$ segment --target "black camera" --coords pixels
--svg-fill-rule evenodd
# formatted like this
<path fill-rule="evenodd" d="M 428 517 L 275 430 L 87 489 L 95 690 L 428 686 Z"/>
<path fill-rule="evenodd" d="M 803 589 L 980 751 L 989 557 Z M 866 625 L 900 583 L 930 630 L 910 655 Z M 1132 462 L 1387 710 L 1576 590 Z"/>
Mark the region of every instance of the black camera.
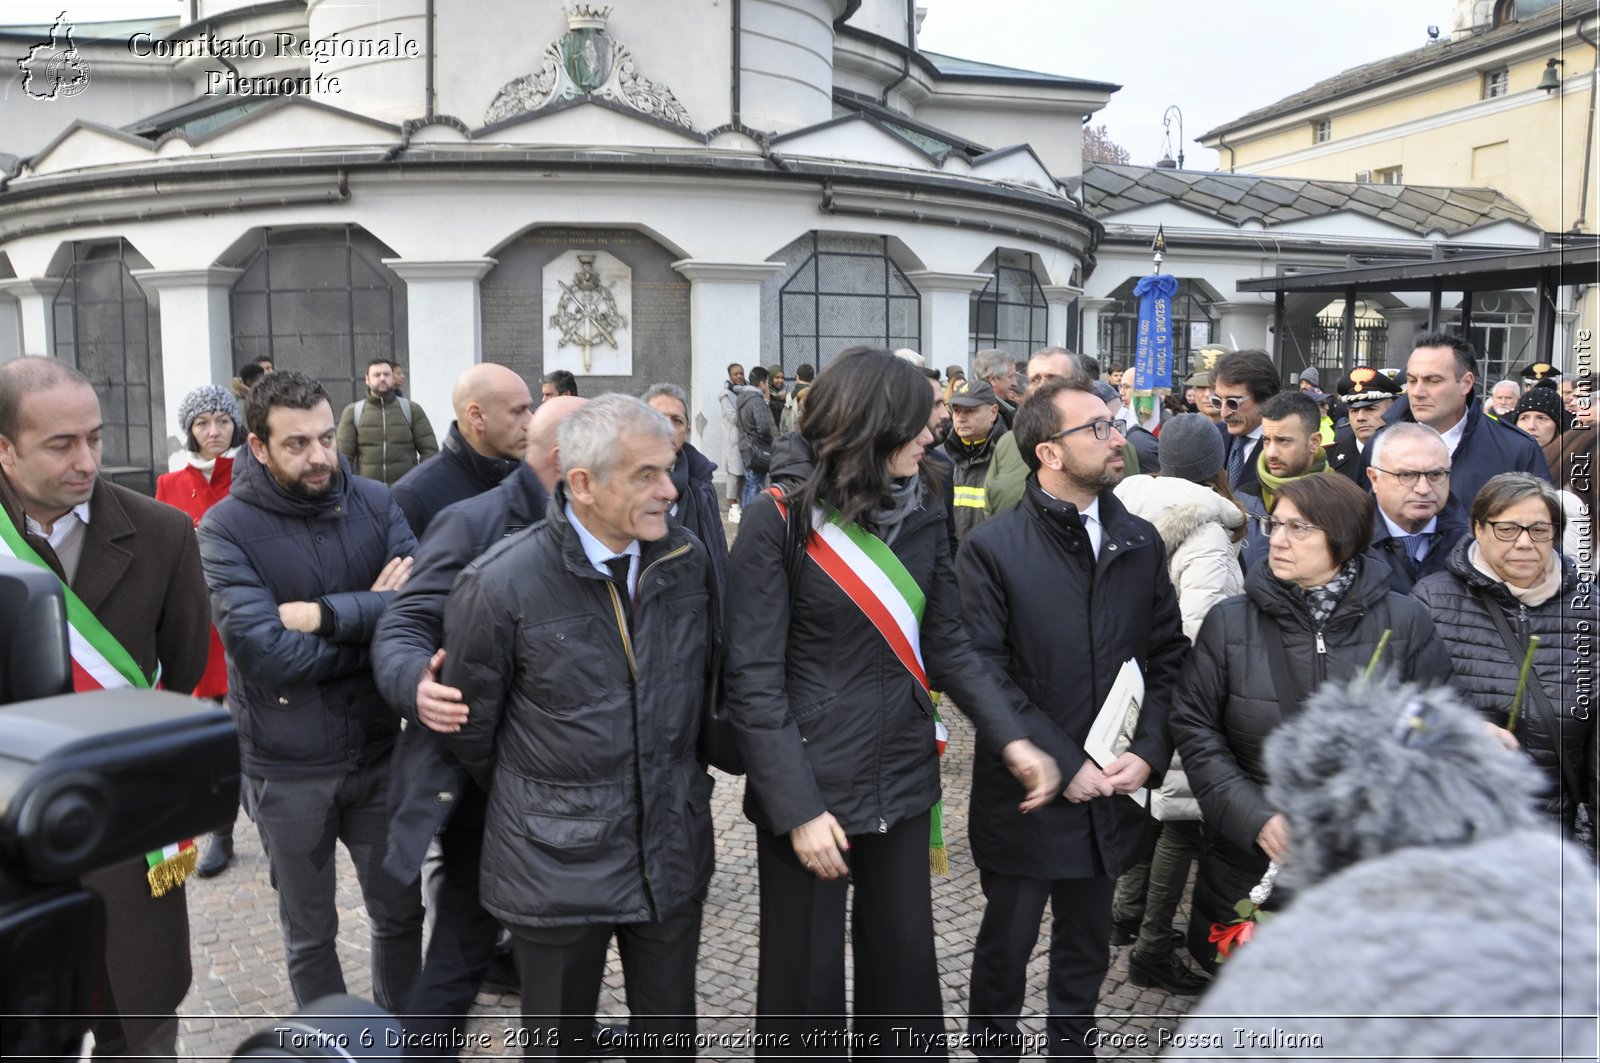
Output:
<path fill-rule="evenodd" d="M 213 703 L 158 691 L 119 689 L 73 694 L 66 610 L 59 581 L 48 570 L 0 558 L 0 1016 L 0 1058 L 78 1058 L 94 1007 L 103 921 L 100 901 L 80 884 L 83 874 L 202 834 L 234 816 L 238 800 L 240 764 L 233 720 Z"/>

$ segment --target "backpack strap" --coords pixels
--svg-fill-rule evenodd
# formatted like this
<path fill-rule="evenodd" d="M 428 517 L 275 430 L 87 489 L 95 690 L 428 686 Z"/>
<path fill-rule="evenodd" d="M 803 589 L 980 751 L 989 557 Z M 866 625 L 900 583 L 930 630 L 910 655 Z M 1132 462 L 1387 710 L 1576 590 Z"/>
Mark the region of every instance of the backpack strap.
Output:
<path fill-rule="evenodd" d="M 396 399 L 408 427 L 412 426 L 413 416 L 411 406 L 407 398 L 401 396 Z M 353 419 L 357 428 L 359 429 L 361 419 L 367 400 L 363 397 L 354 403 Z"/>

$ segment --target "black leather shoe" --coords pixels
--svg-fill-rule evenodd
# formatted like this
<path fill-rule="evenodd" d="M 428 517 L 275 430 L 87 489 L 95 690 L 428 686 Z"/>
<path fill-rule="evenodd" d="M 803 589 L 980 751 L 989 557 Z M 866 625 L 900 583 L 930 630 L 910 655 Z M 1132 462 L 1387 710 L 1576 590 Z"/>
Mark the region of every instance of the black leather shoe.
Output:
<path fill-rule="evenodd" d="M 1128 922 L 1113 920 L 1110 941 L 1111 946 L 1123 946 L 1131 944 L 1137 939 L 1140 928 L 1140 922 Z"/>
<path fill-rule="evenodd" d="M 1129 953 L 1129 979 L 1134 985 L 1144 987 L 1159 987 L 1174 995 L 1189 996 L 1199 995 L 1209 987 L 1211 980 L 1208 976 L 1192 971 L 1174 954 L 1168 954 L 1163 962 L 1149 959 L 1137 951 Z"/>
<path fill-rule="evenodd" d="M 214 833 L 205 852 L 196 865 L 195 874 L 201 878 L 209 878 L 217 876 L 226 871 L 234 854 L 233 839 L 231 833 Z"/>
<path fill-rule="evenodd" d="M 484 977 L 480 985 L 480 992 L 496 994 L 520 993 L 520 979 L 513 955 L 509 950 L 501 951 L 497 949 L 491 959 Z"/>

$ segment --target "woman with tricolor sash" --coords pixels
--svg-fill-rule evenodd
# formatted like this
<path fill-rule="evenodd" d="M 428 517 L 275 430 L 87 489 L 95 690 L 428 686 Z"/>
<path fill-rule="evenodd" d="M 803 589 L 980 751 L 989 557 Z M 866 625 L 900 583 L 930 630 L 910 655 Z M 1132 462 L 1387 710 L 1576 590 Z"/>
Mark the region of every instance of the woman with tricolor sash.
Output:
<path fill-rule="evenodd" d="M 772 491 L 748 506 L 729 560 L 724 695 L 748 773 L 744 811 L 757 827 L 761 912 L 757 1027 L 773 1053 L 834 1055 L 894 1052 L 942 1057 L 944 1024 L 934 943 L 929 860 L 931 814 L 940 797 L 938 741 L 930 686 L 949 693 L 974 722 L 983 745 L 999 751 L 1018 782 L 1015 799 L 1025 813 L 1059 796 L 1062 783 L 1054 761 L 1033 744 L 991 665 L 973 653 L 961 623 L 940 491 L 923 461 L 933 400 L 924 374 L 888 352 L 858 348 L 841 353 L 818 376 L 809 393 L 801 434 L 782 438 L 774 452 Z M 846 899 L 853 883 L 852 932 L 856 1021 L 847 1039 L 844 964 Z"/>

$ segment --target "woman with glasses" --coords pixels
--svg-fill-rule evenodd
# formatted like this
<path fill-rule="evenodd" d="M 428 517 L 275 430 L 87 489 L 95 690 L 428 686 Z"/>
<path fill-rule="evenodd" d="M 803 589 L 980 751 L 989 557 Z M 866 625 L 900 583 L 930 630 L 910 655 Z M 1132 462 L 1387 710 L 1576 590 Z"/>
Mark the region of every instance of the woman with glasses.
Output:
<path fill-rule="evenodd" d="M 728 637 L 722 689 L 747 771 L 744 812 L 756 827 L 760 904 L 760 942 L 757 1025 L 764 1054 L 845 1056 L 847 891 L 854 890 L 849 926 L 854 965 L 855 1035 L 895 1045 L 895 1027 L 914 1032 L 937 1058 L 945 1056 L 943 1006 L 935 944 L 930 878 L 931 811 L 940 798 L 939 743 L 929 687 L 950 693 L 1017 780 L 1016 802 L 1027 811 L 1060 797 L 1063 784 L 1054 760 L 1032 744 L 998 670 L 974 651 L 963 626 L 939 485 L 925 460 L 933 395 L 924 373 L 886 351 L 857 348 L 837 355 L 810 387 L 799 435 L 774 457 L 774 489 L 749 505 L 730 555 L 725 606 Z"/>
<path fill-rule="evenodd" d="M 1547 778 L 1541 804 L 1570 831 L 1593 778 L 1583 756 L 1593 728 L 1597 636 L 1600 618 L 1591 588 L 1553 547 L 1563 528 L 1563 509 L 1552 485 L 1528 473 L 1503 473 L 1490 479 L 1473 500 L 1470 514 L 1472 533 L 1451 552 L 1446 570 L 1422 579 L 1413 593 L 1428 610 L 1454 662 L 1460 691 L 1493 725 L 1507 726 L 1530 636 L 1538 636 L 1539 642 L 1511 732 Z"/>
<path fill-rule="evenodd" d="M 1414 599 L 1391 593 L 1386 567 L 1366 557 L 1375 513 L 1371 497 L 1344 477 L 1321 475 L 1283 482 L 1261 529 L 1268 542 L 1268 558 L 1245 575 L 1245 594 L 1214 606 L 1203 621 L 1180 682 L 1171 728 L 1201 810 L 1203 835 L 1188 938 L 1189 952 L 1211 971 L 1218 951 L 1211 941 L 1211 926 L 1235 920 L 1234 906 L 1257 884 L 1271 861 L 1283 862 L 1293 847 L 1291 825 L 1267 798 L 1263 745 L 1272 730 L 1297 711 L 1326 681 L 1352 678 L 1365 672 L 1386 632 L 1390 634 L 1379 665 L 1402 681 L 1438 683 L 1450 678 L 1450 662 L 1426 611 Z"/>

